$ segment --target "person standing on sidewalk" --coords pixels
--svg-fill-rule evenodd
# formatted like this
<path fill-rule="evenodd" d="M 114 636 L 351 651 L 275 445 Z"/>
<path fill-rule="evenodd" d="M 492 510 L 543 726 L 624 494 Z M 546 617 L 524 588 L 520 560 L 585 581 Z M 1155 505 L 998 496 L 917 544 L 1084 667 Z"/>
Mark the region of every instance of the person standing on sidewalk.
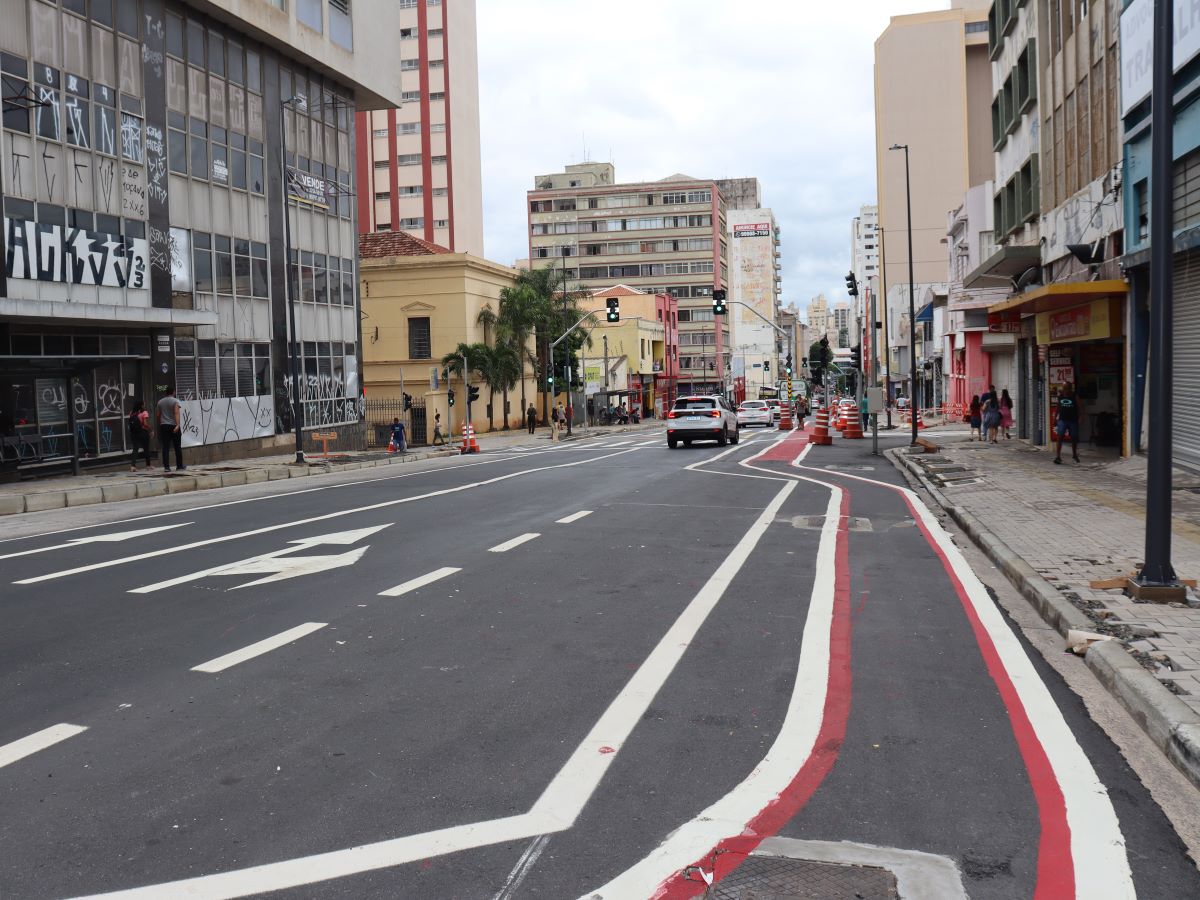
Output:
<path fill-rule="evenodd" d="M 970 432 L 969 441 L 974 441 L 977 435 L 982 442 L 982 416 L 980 399 L 978 395 L 974 395 L 970 403 L 968 414 L 968 420 L 970 428 Z"/>
<path fill-rule="evenodd" d="M 565 431 L 567 419 L 567 413 L 561 400 L 557 407 L 557 419 L 559 431 L 561 432 Z"/>
<path fill-rule="evenodd" d="M 535 434 L 537 418 L 536 410 L 534 405 L 531 402 L 526 412 L 526 417 L 528 432 L 531 435 Z"/>
<path fill-rule="evenodd" d="M 1007 388 L 1002 390 L 999 403 L 1000 413 L 1000 426 L 1007 440 L 1011 440 L 1011 429 L 1014 423 L 1013 408 L 1014 404 Z"/>
<path fill-rule="evenodd" d="M 156 420 L 162 456 L 163 467 L 165 471 L 170 471 L 170 448 L 174 448 L 177 472 L 187 469 L 182 460 L 181 437 L 181 406 L 174 394 L 174 385 L 167 385 L 166 394 L 158 402 L 156 408 Z"/>
<path fill-rule="evenodd" d="M 1068 383 L 1058 397 L 1057 404 L 1056 429 L 1056 455 L 1053 462 L 1061 465 L 1061 456 L 1062 444 L 1065 437 L 1070 437 L 1073 459 L 1076 463 L 1080 462 L 1078 451 L 1078 429 L 1080 413 L 1080 402 L 1075 392 L 1073 384 Z"/>
<path fill-rule="evenodd" d="M 404 423 L 397 417 L 394 418 L 391 428 L 391 441 L 396 451 L 401 453 L 405 453 L 407 449 L 405 430 Z"/>
<path fill-rule="evenodd" d="M 436 446 L 440 442 L 443 447 L 447 443 L 441 427 L 441 419 L 440 412 L 435 412 L 433 439 L 430 446 Z"/>
<path fill-rule="evenodd" d="M 141 400 L 136 400 L 127 420 L 132 447 L 131 466 L 130 471 L 137 471 L 137 459 L 140 451 L 144 457 L 146 470 L 153 469 L 153 465 L 150 447 L 149 414 Z"/>
<path fill-rule="evenodd" d="M 994 390 L 985 395 L 986 399 L 981 398 L 982 406 L 981 410 L 983 431 L 987 442 L 994 444 L 998 442 L 998 438 L 1001 416 L 998 403 L 999 399 Z"/>

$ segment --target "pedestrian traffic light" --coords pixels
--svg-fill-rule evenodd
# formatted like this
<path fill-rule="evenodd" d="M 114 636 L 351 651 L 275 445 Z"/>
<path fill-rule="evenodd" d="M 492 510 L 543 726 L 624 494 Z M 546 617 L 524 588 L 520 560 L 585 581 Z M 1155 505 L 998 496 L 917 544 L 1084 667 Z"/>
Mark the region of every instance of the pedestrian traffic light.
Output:
<path fill-rule="evenodd" d="M 851 347 L 851 354 L 850 358 L 851 364 L 851 368 L 855 370 L 860 370 L 862 367 L 862 359 L 861 344 Z"/>
<path fill-rule="evenodd" d="M 455 404 L 455 392 L 452 388 L 447 391 L 448 405 L 452 408 Z"/>
<path fill-rule="evenodd" d="M 619 299 L 614 297 L 607 299 L 607 321 L 610 323 L 616 323 L 620 321 Z"/>
<path fill-rule="evenodd" d="M 847 275 L 845 280 L 849 296 L 854 297 L 859 295 L 857 280 L 853 271 L 850 271 Z"/>
<path fill-rule="evenodd" d="M 412 405 L 413 399 L 411 394 L 405 393 L 403 395 L 403 410 L 407 412 L 412 409 Z"/>
<path fill-rule="evenodd" d="M 467 399 L 469 404 L 479 399 L 479 388 L 473 385 L 469 385 L 467 391 L 468 389 Z"/>
<path fill-rule="evenodd" d="M 727 313 L 726 298 L 726 289 L 713 289 L 712 297 L 713 301 L 713 311 L 714 315 L 724 315 Z"/>
<path fill-rule="evenodd" d="M 764 360 L 763 365 L 763 369 L 764 373 L 770 373 L 770 364 L 769 360 Z"/>

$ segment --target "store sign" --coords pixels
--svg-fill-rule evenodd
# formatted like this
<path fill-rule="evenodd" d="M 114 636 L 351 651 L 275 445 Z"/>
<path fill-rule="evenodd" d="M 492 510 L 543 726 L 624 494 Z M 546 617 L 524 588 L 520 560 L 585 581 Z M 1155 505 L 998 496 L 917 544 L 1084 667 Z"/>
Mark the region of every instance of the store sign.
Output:
<path fill-rule="evenodd" d="M 148 289 L 148 242 L 144 239 L 4 217 L 5 272 L 8 278 L 141 289 Z"/>
<path fill-rule="evenodd" d="M 1059 311 L 1037 314 L 1037 343 L 1051 344 L 1090 340 L 1102 340 L 1112 336 L 1110 313 L 1110 302 L 1107 297 L 1082 305 Z"/>
<path fill-rule="evenodd" d="M 770 223 L 751 223 L 749 224 L 737 224 L 733 226 L 733 236 L 736 238 L 749 237 L 770 237 L 772 233 Z"/>
<path fill-rule="evenodd" d="M 287 169 L 288 179 L 288 194 L 291 199 L 324 209 L 328 208 L 335 203 L 336 193 L 336 186 L 322 178 L 296 169 L 290 165 Z"/>
<path fill-rule="evenodd" d="M 988 331 L 992 333 L 1011 334 L 1020 334 L 1022 330 L 1022 320 L 1019 310 L 1010 310 L 997 313 L 989 313 L 987 317 Z"/>
<path fill-rule="evenodd" d="M 1133 0 L 1121 15 L 1120 23 L 1121 71 L 1121 103 L 1123 116 L 1151 93 L 1152 82 L 1153 30 L 1153 0 Z M 1175 73 L 1200 52 L 1200 8 L 1194 0 L 1174 0 L 1173 65 Z"/>

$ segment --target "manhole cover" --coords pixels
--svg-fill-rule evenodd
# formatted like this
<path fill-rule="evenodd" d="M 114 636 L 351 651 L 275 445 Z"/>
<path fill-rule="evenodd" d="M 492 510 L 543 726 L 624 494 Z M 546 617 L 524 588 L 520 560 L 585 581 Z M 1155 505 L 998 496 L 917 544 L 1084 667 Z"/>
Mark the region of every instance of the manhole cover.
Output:
<path fill-rule="evenodd" d="M 711 896 L 720 900 L 899 900 L 896 878 L 884 868 L 805 861 L 787 858 L 751 856 L 731 874 L 713 886 Z"/>

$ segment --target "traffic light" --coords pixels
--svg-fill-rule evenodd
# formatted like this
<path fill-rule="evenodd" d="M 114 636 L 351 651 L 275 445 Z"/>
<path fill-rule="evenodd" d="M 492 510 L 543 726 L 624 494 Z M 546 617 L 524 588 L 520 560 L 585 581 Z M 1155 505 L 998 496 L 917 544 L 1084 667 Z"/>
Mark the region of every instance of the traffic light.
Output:
<path fill-rule="evenodd" d="M 448 405 L 452 408 L 455 404 L 455 392 L 452 388 L 447 391 Z"/>
<path fill-rule="evenodd" d="M 851 368 L 855 370 L 860 370 L 862 367 L 862 359 L 861 344 L 851 348 L 851 353 L 850 358 L 851 364 Z"/>
<path fill-rule="evenodd" d="M 467 398 L 468 404 L 479 399 L 479 394 L 480 392 L 478 386 L 470 385 L 467 390 L 468 390 Z"/>
<path fill-rule="evenodd" d="M 764 373 L 770 373 L 770 364 L 769 360 L 764 360 L 763 365 L 763 369 Z"/>
<path fill-rule="evenodd" d="M 711 361 L 708 363 L 708 367 L 710 371 L 714 371 L 715 369 L 715 362 Z"/>
<path fill-rule="evenodd" d="M 726 289 L 714 289 L 712 294 L 713 306 L 713 311 L 714 315 L 724 315 L 727 313 L 726 298 Z"/>
<path fill-rule="evenodd" d="M 405 393 L 403 395 L 403 409 L 406 413 L 411 410 L 413 400 L 412 395 Z"/>
<path fill-rule="evenodd" d="M 857 280 L 853 270 L 847 274 L 845 279 L 848 295 L 855 298 L 859 294 Z"/>
<path fill-rule="evenodd" d="M 619 299 L 615 298 L 608 298 L 606 302 L 607 306 L 607 321 L 610 323 L 616 323 L 620 321 Z"/>

